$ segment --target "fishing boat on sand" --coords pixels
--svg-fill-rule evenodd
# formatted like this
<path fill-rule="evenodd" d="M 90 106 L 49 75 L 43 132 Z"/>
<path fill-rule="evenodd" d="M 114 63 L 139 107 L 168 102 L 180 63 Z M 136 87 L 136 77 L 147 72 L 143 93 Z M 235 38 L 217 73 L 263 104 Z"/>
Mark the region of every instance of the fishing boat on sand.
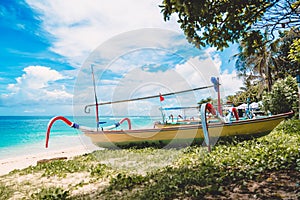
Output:
<path fill-rule="evenodd" d="M 71 127 L 81 130 L 86 136 L 90 137 L 94 144 L 101 147 L 112 147 L 113 145 L 122 146 L 144 144 L 173 144 L 173 145 L 193 142 L 191 141 L 201 142 L 204 140 L 209 145 L 212 138 L 228 137 L 235 136 L 253 136 L 266 134 L 270 132 L 283 120 L 293 114 L 293 112 L 290 112 L 262 118 L 226 122 L 207 123 L 205 119 L 199 124 L 189 124 L 174 126 L 170 126 L 159 128 L 140 129 L 132 130 L 131 127 L 129 118 L 125 118 L 112 127 L 116 127 L 127 120 L 128 126 L 128 130 L 106 130 L 84 127 L 70 121 L 64 117 L 60 116 L 52 118 L 49 124 L 46 139 L 46 146 L 47 148 L 52 124 L 57 120 L 61 120 Z M 205 108 L 208 104 L 201 106 L 201 108 Z"/>
<path fill-rule="evenodd" d="M 48 146 L 51 127 L 55 121 L 60 120 L 64 122 L 70 127 L 81 130 L 85 135 L 89 137 L 94 144 L 101 147 L 106 147 L 143 145 L 162 144 L 171 146 L 181 144 L 189 144 L 204 141 L 210 150 L 211 141 L 226 137 L 239 136 L 245 137 L 262 135 L 267 134 L 273 130 L 279 123 L 293 114 L 293 111 L 289 112 L 270 116 L 263 116 L 244 119 L 239 118 L 236 108 L 232 108 L 227 116 L 223 116 L 220 101 L 219 83 L 217 79 L 212 79 L 214 85 L 196 88 L 188 90 L 139 98 L 118 101 L 110 102 L 98 103 L 95 92 L 95 97 L 96 103 L 84 106 L 87 113 L 91 107 L 95 107 L 96 113 L 97 128 L 85 127 L 73 122 L 62 116 L 58 116 L 51 119 L 48 125 L 46 136 L 46 149 Z M 179 117 L 176 123 L 169 123 L 165 120 L 165 116 L 162 114 L 162 122 L 155 122 L 154 127 L 142 129 L 132 129 L 131 125 L 131 121 L 127 116 L 113 125 L 101 127 L 101 122 L 99 122 L 98 110 L 98 106 L 109 104 L 135 101 L 152 98 L 160 98 L 161 102 L 165 96 L 204 89 L 214 87 L 218 94 L 218 105 L 216 110 L 210 103 L 205 103 L 200 106 L 192 107 L 200 110 L 200 116 L 196 119 L 183 119 Z M 124 123 L 128 123 L 127 129 L 117 130 L 116 128 Z M 163 113 L 164 109 L 159 108 Z M 187 107 L 182 108 L 187 110 Z"/>

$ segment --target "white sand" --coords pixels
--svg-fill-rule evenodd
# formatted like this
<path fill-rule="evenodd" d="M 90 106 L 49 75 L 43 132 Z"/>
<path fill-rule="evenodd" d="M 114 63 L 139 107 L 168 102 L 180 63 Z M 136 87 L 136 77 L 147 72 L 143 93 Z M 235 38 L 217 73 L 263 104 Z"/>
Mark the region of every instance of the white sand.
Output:
<path fill-rule="evenodd" d="M 23 169 L 27 167 L 32 165 L 36 165 L 39 160 L 56 158 L 61 157 L 67 157 L 68 159 L 78 155 L 82 155 L 88 153 L 90 153 L 96 150 L 100 150 L 101 148 L 94 146 L 92 143 L 85 139 L 79 138 L 75 138 L 71 141 L 64 141 L 59 143 L 53 144 L 54 141 L 49 144 L 49 148 L 47 149 L 44 148 L 44 144 L 38 144 L 39 146 L 38 148 L 34 145 L 27 148 L 18 149 L 18 151 L 16 151 L 12 154 L 11 152 L 8 158 L 0 158 L 0 175 L 4 175 L 15 169 Z M 24 151 L 21 154 L 20 151 Z M 51 142 L 51 138 L 50 141 Z"/>

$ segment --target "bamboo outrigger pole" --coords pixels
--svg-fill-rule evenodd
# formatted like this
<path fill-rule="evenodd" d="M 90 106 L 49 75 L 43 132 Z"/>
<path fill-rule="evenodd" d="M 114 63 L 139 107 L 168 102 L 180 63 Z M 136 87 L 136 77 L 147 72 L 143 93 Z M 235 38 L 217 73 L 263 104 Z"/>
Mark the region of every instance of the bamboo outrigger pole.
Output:
<path fill-rule="evenodd" d="M 195 91 L 203 89 L 206 89 L 214 87 L 214 85 L 209 85 L 211 86 L 205 86 L 191 89 L 175 92 L 168 93 L 155 95 L 151 96 L 136 98 L 129 99 L 125 100 L 121 100 L 115 101 L 105 102 L 93 104 L 86 105 L 84 109 L 85 113 L 89 113 L 90 111 L 89 107 L 96 106 L 96 110 L 99 105 L 105 105 L 118 103 L 122 103 L 134 101 L 143 100 L 152 98 L 156 98 L 162 96 L 168 96 L 183 93 L 188 92 Z"/>
<path fill-rule="evenodd" d="M 99 105 L 98 103 L 96 89 L 95 79 L 94 75 L 93 66 L 91 65 L 92 76 L 93 82 L 94 92 L 95 104 L 94 104 L 96 107 L 96 116 L 97 130 L 98 132 L 99 124 L 99 112 L 98 105 Z"/>

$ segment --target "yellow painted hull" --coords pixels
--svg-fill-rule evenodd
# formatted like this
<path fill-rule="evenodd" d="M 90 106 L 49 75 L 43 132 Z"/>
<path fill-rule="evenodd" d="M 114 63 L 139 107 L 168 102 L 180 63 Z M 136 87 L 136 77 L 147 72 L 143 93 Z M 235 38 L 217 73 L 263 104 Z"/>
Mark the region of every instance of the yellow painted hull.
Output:
<path fill-rule="evenodd" d="M 187 125 L 158 128 L 151 129 L 129 130 L 107 131 L 85 131 L 85 135 L 91 138 L 92 142 L 97 145 L 104 147 L 116 145 L 124 145 L 137 143 L 163 143 L 161 142 L 172 144 L 183 142 L 190 143 L 195 140 L 201 141 L 204 137 L 203 133 L 202 126 L 198 124 L 199 125 Z M 209 137 L 214 138 L 236 136 L 249 136 L 253 135 L 266 134 L 272 131 L 279 123 L 293 113 L 284 113 L 286 114 L 281 114 L 259 119 L 253 119 L 222 124 L 223 123 L 214 123 L 208 124 Z"/>

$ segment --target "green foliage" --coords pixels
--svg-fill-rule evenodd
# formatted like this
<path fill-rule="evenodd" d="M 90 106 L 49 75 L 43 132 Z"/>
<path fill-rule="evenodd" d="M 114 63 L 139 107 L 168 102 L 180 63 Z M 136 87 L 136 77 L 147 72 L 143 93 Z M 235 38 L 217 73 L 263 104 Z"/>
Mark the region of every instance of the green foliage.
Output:
<path fill-rule="evenodd" d="M 227 100 L 231 102 L 234 106 L 237 106 L 243 103 L 245 103 L 247 102 L 247 98 L 250 98 L 251 103 L 252 102 L 256 102 L 261 101 L 262 98 L 261 95 L 262 92 L 261 91 L 262 86 L 260 85 L 251 85 L 246 88 L 245 89 L 244 87 L 245 91 L 240 91 L 235 94 L 236 95 L 231 95 L 227 97 Z"/>
<path fill-rule="evenodd" d="M 300 32 L 299 28 L 297 29 L 292 29 L 289 31 L 284 32 L 280 34 L 280 46 L 279 50 L 276 54 L 276 66 L 277 70 L 276 75 L 277 78 L 284 78 L 288 75 L 290 75 L 294 77 L 299 73 L 300 73 L 300 62 L 295 61 L 295 57 L 297 60 L 297 54 L 299 57 L 299 51 L 297 51 L 298 46 L 297 42 L 300 38 Z"/>
<path fill-rule="evenodd" d="M 256 42 L 252 41 L 243 40 L 240 44 L 239 50 L 240 52 L 233 57 L 237 57 L 236 66 L 239 76 L 243 78 L 245 87 L 246 87 L 246 92 L 241 92 L 236 94 L 235 96 L 231 97 L 233 102 L 237 99 L 244 98 L 245 95 L 250 95 L 254 93 L 250 89 L 253 87 L 259 86 L 255 92 L 259 101 L 261 99 L 261 95 L 265 87 L 269 91 L 271 91 L 272 85 L 276 80 L 284 78 L 290 75 L 294 77 L 299 73 L 300 63 L 292 62 L 288 59 L 288 54 L 292 43 L 295 38 L 300 38 L 300 33 L 298 29 L 291 29 L 290 31 L 286 31 L 279 34 L 279 37 L 275 40 L 270 40 L 267 32 L 259 41 L 257 38 Z M 253 49 L 249 49 L 250 42 L 256 45 Z"/>
<path fill-rule="evenodd" d="M 190 42 L 194 44 L 198 47 L 202 46 L 204 47 L 207 43 L 220 49 L 229 46 L 229 42 L 236 42 L 251 26 L 257 19 L 262 16 L 263 12 L 259 13 L 255 13 L 259 10 L 267 8 L 270 4 L 266 1 L 253 1 L 249 3 L 242 1 L 236 3 L 232 3 L 229 1 L 211 1 L 207 0 L 199 2 L 200 1 L 195 1 L 163 0 L 162 11 L 165 20 L 169 20 L 172 13 L 177 13 L 179 18 L 178 22 Z M 198 31 L 203 34 L 199 36 Z"/>
<path fill-rule="evenodd" d="M 279 132 L 283 132 L 284 133 L 296 135 L 296 136 L 300 134 L 300 120 L 288 120 L 283 123 L 282 123 L 276 127 L 275 131 Z"/>
<path fill-rule="evenodd" d="M 99 177 L 106 175 L 107 173 L 107 169 L 108 169 L 107 165 L 101 164 L 97 164 L 95 167 L 94 165 L 90 168 L 90 172 L 92 176 L 101 176 Z"/>
<path fill-rule="evenodd" d="M 297 84 L 295 79 L 290 76 L 288 76 L 288 77 L 282 80 L 281 79 L 276 82 L 273 86 L 271 92 L 267 93 L 264 94 L 263 99 L 263 103 L 265 110 L 269 110 L 270 111 L 274 114 L 282 113 L 290 111 L 294 108 L 298 106 L 298 99 Z"/>
<path fill-rule="evenodd" d="M 60 188 L 50 187 L 52 188 L 42 188 L 39 192 L 35 193 L 32 194 L 31 197 L 33 199 L 53 200 L 63 200 L 68 199 L 69 193 L 69 191 L 65 191 L 64 189 Z"/>
<path fill-rule="evenodd" d="M 300 38 L 300 33 L 299 28 L 293 28 L 288 31 L 279 32 L 279 36 L 274 39 L 267 30 L 262 36 L 259 32 L 248 36 L 240 41 L 239 53 L 233 56 L 237 59 L 235 65 L 239 76 L 243 78 L 246 83 L 250 81 L 263 83 L 270 92 L 271 86 L 276 80 L 280 78 L 284 78 L 289 75 L 296 76 L 299 72 L 300 66 L 300 62 L 292 62 L 289 58 L 289 51 L 293 51 L 293 54 L 299 52 L 296 50 L 289 50 L 295 40 Z"/>
<path fill-rule="evenodd" d="M 290 47 L 290 49 L 288 57 L 289 58 L 293 61 L 296 62 L 300 63 L 300 39 L 295 39 Z"/>
<path fill-rule="evenodd" d="M 213 99 L 210 97 L 205 98 L 207 99 L 202 99 L 197 103 L 201 105 L 204 103 L 212 103 Z"/>
<path fill-rule="evenodd" d="M 270 92 L 274 78 L 276 61 L 275 57 L 277 52 L 278 52 L 279 46 L 278 40 L 270 42 L 269 39 L 269 35 L 267 31 L 263 36 L 255 38 L 255 40 L 251 37 L 243 39 L 240 44 L 239 48 L 240 52 L 233 57 L 237 57 L 236 66 L 237 71 L 238 69 L 239 76 L 243 77 L 246 80 L 259 82 L 264 84 Z"/>
<path fill-rule="evenodd" d="M 114 190 L 118 190 L 131 189 L 133 186 L 138 185 L 146 181 L 146 179 L 144 176 L 138 175 L 130 175 L 123 173 L 119 173 L 115 176 L 117 177 L 113 177 L 110 182 L 110 186 L 108 188 L 109 192 L 110 191 L 114 189 Z"/>
<path fill-rule="evenodd" d="M 177 14 L 180 26 L 187 38 L 189 42 L 193 43 L 196 47 L 203 47 L 207 45 L 213 46 L 221 50 L 229 46 L 230 43 L 238 42 L 242 38 L 248 41 L 251 47 L 258 45 L 254 42 L 258 41 L 261 36 L 260 30 L 264 28 L 273 31 L 299 26 L 298 21 L 293 19 L 298 19 L 298 12 L 299 4 L 295 3 L 291 6 L 291 2 L 287 0 L 274 1 L 266 0 L 238 1 L 196 0 L 163 0 L 161 7 L 164 18 L 165 21 L 170 20 L 171 15 Z"/>

